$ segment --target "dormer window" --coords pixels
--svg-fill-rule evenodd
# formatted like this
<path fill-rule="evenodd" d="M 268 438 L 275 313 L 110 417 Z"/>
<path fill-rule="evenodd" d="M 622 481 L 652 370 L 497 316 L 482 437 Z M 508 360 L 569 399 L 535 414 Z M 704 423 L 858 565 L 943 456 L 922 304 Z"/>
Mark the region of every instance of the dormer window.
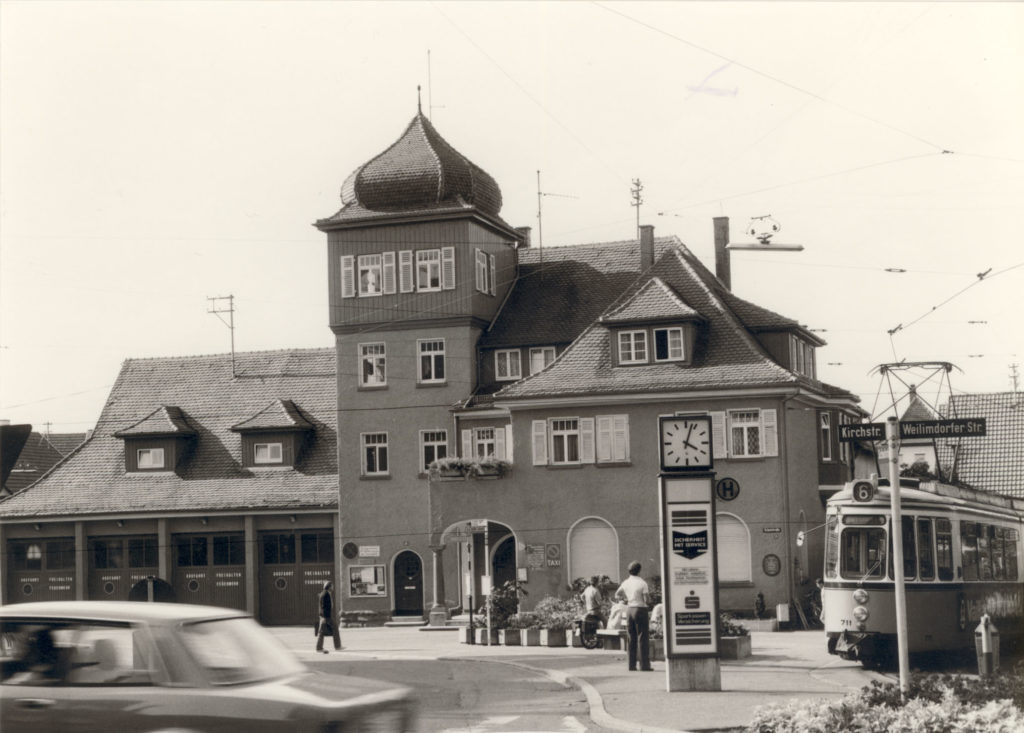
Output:
<path fill-rule="evenodd" d="M 165 453 L 163 448 L 143 448 L 137 450 L 136 454 L 137 460 L 137 468 L 140 470 L 159 470 L 164 468 L 165 464 Z"/>
<path fill-rule="evenodd" d="M 521 358 L 519 349 L 511 350 L 499 350 L 495 351 L 495 371 L 496 379 L 500 381 L 513 381 L 521 378 Z"/>
<path fill-rule="evenodd" d="M 555 347 L 535 347 L 530 349 L 529 355 L 530 357 L 530 375 L 535 374 L 541 371 L 552 363 L 556 356 L 556 351 Z"/>
<path fill-rule="evenodd" d="M 301 456 L 303 450 L 313 436 L 314 426 L 302 416 L 295 404 L 288 400 L 276 400 L 257 414 L 238 424 L 232 426 L 231 430 L 241 434 L 241 463 L 243 467 L 253 469 L 289 468 L 294 467 Z"/>
<path fill-rule="evenodd" d="M 623 364 L 635 364 L 646 363 L 648 359 L 647 352 L 647 333 L 643 330 L 637 330 L 635 331 L 623 331 L 619 332 L 619 362 Z"/>

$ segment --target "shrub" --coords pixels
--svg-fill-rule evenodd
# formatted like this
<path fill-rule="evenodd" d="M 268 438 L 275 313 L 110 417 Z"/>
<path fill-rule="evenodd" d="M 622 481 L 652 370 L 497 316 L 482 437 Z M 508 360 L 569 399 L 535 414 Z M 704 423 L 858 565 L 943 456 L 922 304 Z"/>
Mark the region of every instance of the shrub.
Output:
<path fill-rule="evenodd" d="M 509 628 L 509 619 L 518 612 L 519 598 L 527 594 L 522 581 L 516 580 L 510 580 L 493 590 L 487 598 L 487 603 L 482 615 L 486 616 L 488 610 L 490 613 L 491 627 L 495 629 Z"/>
<path fill-rule="evenodd" d="M 750 633 L 747 628 L 741 624 L 735 622 L 731 614 L 723 612 L 719 614 L 718 623 L 718 628 L 719 636 L 727 636 L 731 637 L 742 636 L 746 636 Z"/>
<path fill-rule="evenodd" d="M 564 599 L 553 596 L 547 596 L 539 601 L 532 612 L 536 615 L 540 627 L 552 630 L 565 630 L 572 629 L 576 620 L 579 616 L 578 603 L 570 599 Z"/>
<path fill-rule="evenodd" d="M 508 621 L 508 628 L 513 629 L 536 629 L 541 627 L 538 615 L 534 612 L 520 612 L 510 617 Z"/>
<path fill-rule="evenodd" d="M 931 674 L 913 673 L 908 681 L 907 700 L 920 699 L 931 702 L 939 702 L 947 692 L 951 692 L 957 701 L 968 706 L 977 707 L 998 700 L 1009 699 L 1019 708 L 1024 710 L 1024 660 L 1009 670 L 1001 670 L 999 674 L 986 678 L 954 674 Z M 868 687 L 863 688 L 864 697 L 871 705 L 895 708 L 904 705 L 898 684 L 874 682 Z"/>

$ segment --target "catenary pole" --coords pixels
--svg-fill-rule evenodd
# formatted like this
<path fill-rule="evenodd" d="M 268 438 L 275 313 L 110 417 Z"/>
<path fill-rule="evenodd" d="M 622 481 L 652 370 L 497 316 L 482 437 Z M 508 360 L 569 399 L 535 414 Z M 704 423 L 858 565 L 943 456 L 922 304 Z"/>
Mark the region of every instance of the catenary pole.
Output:
<path fill-rule="evenodd" d="M 900 494 L 899 465 L 899 423 L 897 417 L 888 417 L 886 425 L 886 434 L 888 445 L 888 453 L 891 515 L 892 526 L 890 534 L 892 543 L 895 595 L 898 659 L 901 696 L 906 697 L 909 687 L 909 666 L 904 566 L 903 539 Z"/>

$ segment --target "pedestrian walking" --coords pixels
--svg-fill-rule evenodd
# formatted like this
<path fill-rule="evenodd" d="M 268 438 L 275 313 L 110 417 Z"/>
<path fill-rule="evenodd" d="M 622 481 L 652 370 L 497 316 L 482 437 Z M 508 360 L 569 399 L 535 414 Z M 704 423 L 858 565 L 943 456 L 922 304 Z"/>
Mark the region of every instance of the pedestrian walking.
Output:
<path fill-rule="evenodd" d="M 639 575 L 642 565 L 635 560 L 628 567 L 629 576 L 622 582 L 616 591 L 615 597 L 627 605 L 628 671 L 636 671 L 638 662 L 640 671 L 653 671 L 650 661 L 649 626 L 649 586 Z"/>
<path fill-rule="evenodd" d="M 342 649 L 339 629 L 333 615 L 333 604 L 332 581 L 325 581 L 322 592 L 318 595 L 318 608 L 319 618 L 316 651 L 326 654 L 328 650 L 324 649 L 324 636 L 332 635 L 335 651 Z"/>

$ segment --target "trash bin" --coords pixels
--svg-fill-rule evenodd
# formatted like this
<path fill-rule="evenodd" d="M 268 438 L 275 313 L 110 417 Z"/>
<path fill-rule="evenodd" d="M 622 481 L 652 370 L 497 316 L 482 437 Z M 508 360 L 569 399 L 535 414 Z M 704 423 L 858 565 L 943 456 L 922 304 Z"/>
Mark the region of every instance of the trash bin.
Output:
<path fill-rule="evenodd" d="M 979 674 L 983 676 L 992 674 L 999 669 L 999 631 L 992 623 L 989 614 L 984 614 L 975 631 L 975 642 Z"/>

